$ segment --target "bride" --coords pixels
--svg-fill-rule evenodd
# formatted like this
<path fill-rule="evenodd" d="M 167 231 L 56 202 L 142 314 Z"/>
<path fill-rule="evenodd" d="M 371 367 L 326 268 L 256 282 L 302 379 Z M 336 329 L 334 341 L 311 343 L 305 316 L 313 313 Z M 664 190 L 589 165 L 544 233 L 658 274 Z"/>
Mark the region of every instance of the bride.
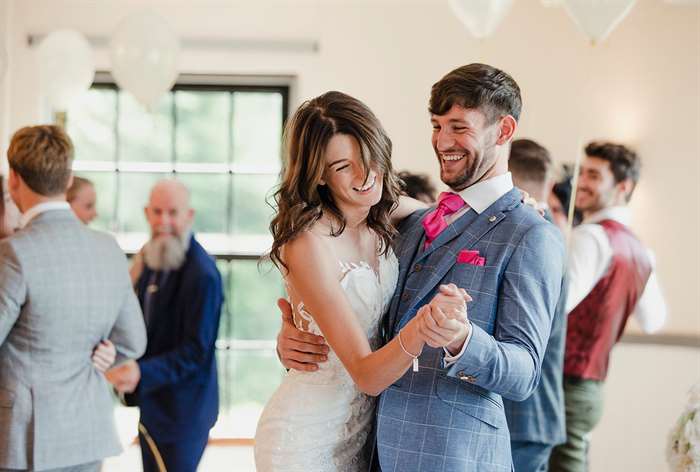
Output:
<path fill-rule="evenodd" d="M 281 185 L 275 196 L 277 212 L 271 224 L 273 243 L 270 256 L 283 275 L 296 326 L 305 331 L 324 336 L 330 348 L 327 361 L 313 372 L 290 371 L 265 407 L 257 427 L 255 442 L 255 462 L 259 472 L 299 471 L 352 472 L 368 469 L 368 439 L 374 416 L 374 397 L 401 377 L 421 352 L 425 343 L 435 346 L 435 339 L 425 335 L 426 327 L 443 318 L 466 319 L 465 292 L 453 286 L 446 287 L 399 332 L 398 336 L 379 349 L 379 319 L 387 308 L 397 283 L 398 262 L 390 247 L 395 231 L 391 223 L 424 206 L 418 201 L 400 197 L 399 183 L 391 167 L 391 142 L 376 117 L 362 102 L 340 92 L 329 92 L 303 104 L 288 123 L 285 133 L 285 166 Z"/>

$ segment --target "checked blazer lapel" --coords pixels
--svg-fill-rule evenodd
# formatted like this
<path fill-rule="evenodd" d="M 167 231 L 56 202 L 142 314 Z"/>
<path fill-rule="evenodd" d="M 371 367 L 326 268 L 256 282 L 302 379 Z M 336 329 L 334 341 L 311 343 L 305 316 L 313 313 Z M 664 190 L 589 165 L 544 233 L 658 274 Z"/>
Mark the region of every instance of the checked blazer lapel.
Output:
<path fill-rule="evenodd" d="M 460 249 L 471 248 L 502 221 L 506 218 L 506 213 L 521 204 L 520 190 L 513 189 L 500 198 L 482 213 L 477 215 L 475 211 L 471 209 L 450 225 L 436 238 L 428 249 L 416 257 L 414 263 L 402 270 L 403 278 L 399 287 L 403 287 L 406 274 L 415 264 L 430 260 L 434 261 L 435 270 L 425 272 L 427 277 L 421 284 L 421 288 L 412 299 L 408 310 L 394 318 L 400 321 L 392 324 L 395 332 L 406 324 L 418 306 L 435 288 L 456 263 L 456 255 Z M 422 240 L 417 243 L 422 244 Z"/>

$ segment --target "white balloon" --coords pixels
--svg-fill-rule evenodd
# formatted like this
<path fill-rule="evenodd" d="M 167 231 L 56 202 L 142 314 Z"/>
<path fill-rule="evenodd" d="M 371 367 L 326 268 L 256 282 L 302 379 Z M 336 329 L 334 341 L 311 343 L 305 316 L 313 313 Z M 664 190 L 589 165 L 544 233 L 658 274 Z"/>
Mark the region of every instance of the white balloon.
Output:
<path fill-rule="evenodd" d="M 86 38 L 79 32 L 72 30 L 58 30 L 51 33 L 43 39 L 37 49 L 39 70 L 42 90 L 53 109 L 59 111 L 65 111 L 74 99 L 89 89 L 94 79 L 95 69 L 93 50 Z"/>
<path fill-rule="evenodd" d="M 512 4 L 512 0 L 449 0 L 449 4 L 453 12 L 464 25 L 472 36 L 479 39 L 487 37 L 491 35 L 502 21 Z"/>
<path fill-rule="evenodd" d="M 110 43 L 110 53 L 114 78 L 120 87 L 134 95 L 137 100 L 149 110 L 153 110 L 160 99 L 173 86 L 178 74 L 178 60 L 180 49 L 178 37 L 166 22 L 152 11 L 144 11 L 128 17 L 120 24 Z"/>
<path fill-rule="evenodd" d="M 637 0 L 564 0 L 563 3 L 567 12 L 577 25 L 593 43 L 598 43 L 604 40 L 623 20 L 629 13 Z"/>

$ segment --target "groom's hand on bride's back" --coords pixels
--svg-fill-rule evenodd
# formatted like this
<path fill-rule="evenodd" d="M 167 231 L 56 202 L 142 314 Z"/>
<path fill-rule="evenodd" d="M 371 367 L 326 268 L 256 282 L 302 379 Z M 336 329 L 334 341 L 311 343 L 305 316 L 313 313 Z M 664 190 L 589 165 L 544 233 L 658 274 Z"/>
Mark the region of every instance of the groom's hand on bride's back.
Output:
<path fill-rule="evenodd" d="M 293 321 L 292 309 L 288 301 L 284 299 L 279 299 L 277 303 L 282 315 L 282 325 L 277 338 L 277 350 L 278 356 L 283 366 L 288 369 L 292 369 L 300 371 L 314 371 L 318 369 L 318 364 L 326 361 L 329 350 L 324 338 L 313 334 L 304 332 L 296 328 Z"/>

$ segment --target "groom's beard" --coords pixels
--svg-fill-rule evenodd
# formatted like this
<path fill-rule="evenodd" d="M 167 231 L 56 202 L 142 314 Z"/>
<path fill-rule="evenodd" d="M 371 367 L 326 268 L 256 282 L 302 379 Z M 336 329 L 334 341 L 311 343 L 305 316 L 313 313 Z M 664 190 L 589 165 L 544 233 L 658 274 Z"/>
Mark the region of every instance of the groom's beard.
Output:
<path fill-rule="evenodd" d="M 183 235 L 161 234 L 149 240 L 143 247 L 144 264 L 153 271 L 170 271 L 179 269 L 184 263 L 189 244 L 190 234 L 190 230 L 183 231 Z"/>

